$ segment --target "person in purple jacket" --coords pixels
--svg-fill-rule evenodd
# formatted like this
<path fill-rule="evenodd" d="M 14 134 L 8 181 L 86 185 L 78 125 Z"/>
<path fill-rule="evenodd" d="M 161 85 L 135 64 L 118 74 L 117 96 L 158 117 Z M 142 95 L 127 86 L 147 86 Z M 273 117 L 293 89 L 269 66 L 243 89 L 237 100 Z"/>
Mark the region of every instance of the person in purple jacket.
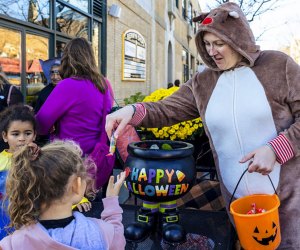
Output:
<path fill-rule="evenodd" d="M 9 205 L 8 212 L 11 219 L 10 227 L 17 230 L 0 241 L 0 249 L 10 250 L 14 249 L 23 250 L 57 249 L 64 250 L 71 249 L 94 250 L 120 250 L 125 248 L 124 228 L 122 224 L 122 211 L 118 201 L 118 195 L 125 178 L 125 172 L 120 173 L 115 184 L 114 177 L 110 177 L 106 195 L 103 201 L 104 209 L 101 214 L 101 219 L 85 217 L 82 213 L 72 211 L 71 207 L 79 202 L 85 193 L 91 193 L 91 184 L 87 169 L 94 166 L 93 161 L 83 161 L 82 152 L 78 145 L 72 141 L 56 141 L 40 148 L 32 142 L 15 153 L 11 168 L 8 175 L 6 188 Z"/>
<path fill-rule="evenodd" d="M 108 140 L 105 130 L 105 118 L 112 108 L 113 99 L 113 95 L 110 84 L 100 73 L 96 63 L 92 47 L 85 38 L 73 38 L 66 46 L 61 61 L 60 74 L 63 80 L 56 86 L 39 111 L 36 116 L 38 127 L 38 135 L 47 135 L 50 131 L 51 135 L 51 139 L 58 139 L 63 140 L 68 139 L 77 142 L 80 146 L 83 152 L 83 156 L 90 155 L 92 159 L 96 161 L 97 169 L 95 175 L 95 188 L 105 187 L 114 166 L 115 156 L 103 159 L 108 152 L 107 140 Z"/>
<path fill-rule="evenodd" d="M 66 46 L 61 61 L 60 74 L 63 80 L 55 88 L 37 114 L 36 118 L 38 125 L 38 134 L 45 135 L 54 130 L 53 136 L 57 139 L 69 139 L 73 140 L 79 144 L 82 150 L 84 155 L 90 154 L 99 140 L 101 133 L 105 133 L 103 120 L 106 114 L 111 110 L 112 104 L 112 95 L 109 82 L 101 75 L 97 66 L 92 48 L 86 39 L 82 38 L 73 38 Z"/>

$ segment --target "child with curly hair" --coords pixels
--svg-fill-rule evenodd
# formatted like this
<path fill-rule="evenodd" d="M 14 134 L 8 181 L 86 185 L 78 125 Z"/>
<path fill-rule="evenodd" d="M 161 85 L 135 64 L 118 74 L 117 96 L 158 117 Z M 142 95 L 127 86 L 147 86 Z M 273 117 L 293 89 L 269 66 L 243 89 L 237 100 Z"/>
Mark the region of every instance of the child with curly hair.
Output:
<path fill-rule="evenodd" d="M 56 141 L 41 148 L 32 143 L 18 151 L 14 154 L 11 168 L 8 175 L 6 187 L 9 202 L 8 211 L 11 219 L 10 226 L 16 229 L 14 233 L 3 239 L 0 243 L 0 247 L 4 249 L 87 249 L 124 249 L 125 245 L 124 230 L 122 223 L 122 210 L 118 202 L 118 195 L 125 178 L 124 171 L 119 175 L 115 184 L 113 175 L 109 180 L 106 196 L 103 200 L 104 208 L 100 219 L 86 217 L 81 213 L 72 211 L 71 206 L 78 203 L 82 199 L 87 187 L 93 186 L 87 173 L 87 169 L 94 166 L 91 161 L 84 161 L 81 156 L 82 152 L 79 146 L 71 141 Z"/>
<path fill-rule="evenodd" d="M 36 124 L 35 120 L 34 115 L 30 108 L 26 106 L 20 105 L 14 105 L 9 107 L 0 113 L 0 127 L 2 134 L 2 138 L 4 142 L 8 144 L 8 148 L 3 150 L 0 154 L 0 203 L 2 201 L 5 195 L 5 184 L 7 175 L 9 170 L 11 166 L 11 159 L 14 152 L 23 146 L 28 144 L 34 141 L 36 137 Z M 0 239 L 7 235 L 5 228 L 6 225 L 8 225 L 9 221 L 8 217 L 4 208 L 7 207 L 7 203 L 4 203 L 4 206 L 0 205 Z"/>

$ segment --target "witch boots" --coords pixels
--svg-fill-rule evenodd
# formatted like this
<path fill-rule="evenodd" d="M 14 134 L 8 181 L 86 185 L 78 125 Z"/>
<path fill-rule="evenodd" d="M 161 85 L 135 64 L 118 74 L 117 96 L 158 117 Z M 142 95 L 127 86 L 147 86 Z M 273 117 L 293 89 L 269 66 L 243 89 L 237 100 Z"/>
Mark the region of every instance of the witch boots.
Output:
<path fill-rule="evenodd" d="M 166 209 L 164 213 L 160 213 L 159 222 L 163 240 L 168 243 L 173 244 L 175 244 L 183 242 L 186 240 L 186 233 L 184 229 L 179 223 L 179 218 L 178 211 L 175 207 L 174 209 Z"/>
<path fill-rule="evenodd" d="M 146 209 L 142 207 L 142 208 L 139 209 L 138 214 L 136 220 L 137 221 L 133 223 L 128 225 L 125 229 L 124 234 L 127 241 L 131 241 L 138 242 L 145 240 L 150 234 L 155 227 L 157 223 L 156 224 L 157 218 L 157 212 L 153 213 L 150 209 Z"/>
<path fill-rule="evenodd" d="M 183 242 L 186 240 L 186 233 L 183 227 L 179 223 L 179 217 L 177 209 L 166 209 L 164 213 L 159 212 L 159 223 L 157 223 L 158 212 L 153 213 L 150 209 L 140 208 L 137 215 L 136 222 L 130 224 L 126 227 L 124 232 L 126 240 L 129 241 L 139 242 L 145 240 L 149 236 L 151 232 L 155 230 L 158 224 L 163 240 L 167 243 L 171 244 L 175 244 Z"/>

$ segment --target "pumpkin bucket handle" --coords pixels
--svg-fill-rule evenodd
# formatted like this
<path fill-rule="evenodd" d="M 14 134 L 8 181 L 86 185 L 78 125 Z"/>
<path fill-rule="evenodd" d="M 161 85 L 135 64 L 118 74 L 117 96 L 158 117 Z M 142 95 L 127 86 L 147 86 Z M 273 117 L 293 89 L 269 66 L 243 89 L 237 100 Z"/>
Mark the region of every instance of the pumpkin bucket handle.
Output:
<path fill-rule="evenodd" d="M 248 170 L 248 168 L 246 168 L 240 177 L 236 185 L 232 195 L 229 203 L 228 209 L 230 212 L 230 206 L 231 204 L 237 189 L 243 177 Z M 275 187 L 269 175 L 267 175 L 274 190 L 274 192 L 277 196 L 278 195 L 276 191 Z"/>

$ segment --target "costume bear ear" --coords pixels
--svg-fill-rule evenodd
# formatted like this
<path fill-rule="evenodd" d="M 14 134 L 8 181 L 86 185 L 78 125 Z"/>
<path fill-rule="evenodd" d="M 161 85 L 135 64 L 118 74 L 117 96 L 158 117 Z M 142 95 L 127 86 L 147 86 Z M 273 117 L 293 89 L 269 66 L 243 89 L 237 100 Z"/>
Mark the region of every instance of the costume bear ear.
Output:
<path fill-rule="evenodd" d="M 239 14 L 235 11 L 230 11 L 224 10 L 226 11 L 219 11 L 216 15 L 215 13 L 215 17 L 214 19 L 218 20 L 218 21 L 223 23 L 230 17 L 235 19 L 239 18 Z"/>
<path fill-rule="evenodd" d="M 227 14 L 230 16 L 234 18 L 239 18 L 239 14 L 235 11 L 231 11 Z"/>
<path fill-rule="evenodd" d="M 201 22 L 208 16 L 209 12 L 205 13 L 204 12 L 202 13 L 198 16 L 193 18 L 193 22 Z"/>

